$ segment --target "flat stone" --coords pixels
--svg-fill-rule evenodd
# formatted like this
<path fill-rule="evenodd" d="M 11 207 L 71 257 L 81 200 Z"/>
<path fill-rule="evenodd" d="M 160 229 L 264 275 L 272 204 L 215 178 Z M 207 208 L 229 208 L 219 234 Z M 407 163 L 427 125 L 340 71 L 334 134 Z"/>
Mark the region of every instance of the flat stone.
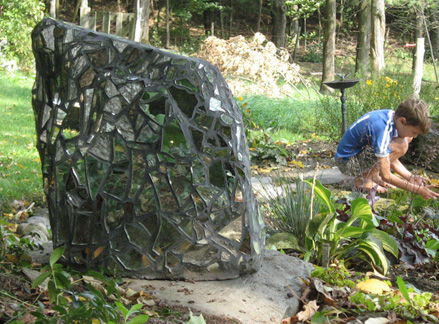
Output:
<path fill-rule="evenodd" d="M 311 179 L 315 176 L 317 181 L 318 180 L 323 184 L 332 184 L 339 183 L 345 181 L 347 177 L 337 168 L 339 167 L 331 167 L 333 168 L 325 169 L 321 169 L 317 171 L 317 176 L 315 170 L 310 171 L 302 174 L 304 180 L 305 179 Z"/>
<path fill-rule="evenodd" d="M 302 278 L 308 277 L 314 268 L 311 264 L 294 257 L 289 256 L 277 251 L 265 250 L 261 269 L 257 273 L 244 275 L 236 279 L 217 281 L 181 281 L 134 279 L 125 279 L 131 283 L 127 286 L 137 292 L 142 290 L 149 293 L 159 300 L 164 300 L 170 305 L 188 307 L 206 314 L 221 316 L 237 319 L 243 324 L 254 324 L 279 323 L 284 318 L 292 316 L 298 312 L 299 302 L 291 291 L 292 290 L 300 297 L 302 289 Z M 48 264 L 53 248 L 52 241 L 43 245 L 43 250 L 28 251 L 34 263 Z"/>
<path fill-rule="evenodd" d="M 323 185 L 340 183 L 346 181 L 347 177 L 341 173 L 337 166 L 329 169 L 312 170 L 307 172 L 300 172 L 289 174 L 291 178 L 309 179 L 313 179 L 314 177 L 322 183 Z M 252 188 L 255 193 L 258 200 L 260 201 L 278 195 L 283 194 L 282 186 L 275 186 L 271 177 L 252 177 Z M 296 188 L 296 183 L 291 183 L 292 190 Z"/>
<path fill-rule="evenodd" d="M 129 288 L 138 291 L 147 290 L 159 299 L 166 300 L 169 305 L 179 305 L 195 309 L 203 313 L 234 318 L 245 324 L 279 323 L 282 319 L 296 314 L 300 303 L 296 297 L 292 297 L 291 289 L 300 297 L 302 286 L 301 278 L 306 278 L 313 269 L 312 265 L 301 260 L 276 251 L 265 250 L 261 269 L 254 274 L 244 275 L 236 279 L 219 281 L 199 281 L 197 282 L 152 280 L 131 280 Z"/>

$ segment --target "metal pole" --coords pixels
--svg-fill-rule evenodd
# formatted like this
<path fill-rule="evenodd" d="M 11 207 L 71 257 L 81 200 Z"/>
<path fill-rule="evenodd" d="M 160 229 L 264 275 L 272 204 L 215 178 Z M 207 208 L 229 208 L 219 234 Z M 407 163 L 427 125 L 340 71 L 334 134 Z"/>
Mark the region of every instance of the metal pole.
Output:
<path fill-rule="evenodd" d="M 341 102 L 342 122 L 342 136 L 343 136 L 347 129 L 346 112 L 345 99 L 346 101 L 345 93 L 345 89 L 343 88 L 341 88 L 341 98 L 340 96 Z"/>

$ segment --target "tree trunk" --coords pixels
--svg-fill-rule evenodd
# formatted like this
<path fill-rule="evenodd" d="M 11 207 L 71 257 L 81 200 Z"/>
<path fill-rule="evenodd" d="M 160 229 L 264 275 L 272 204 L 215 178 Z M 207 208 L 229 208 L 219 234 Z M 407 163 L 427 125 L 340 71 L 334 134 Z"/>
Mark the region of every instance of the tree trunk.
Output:
<path fill-rule="evenodd" d="M 370 43 L 371 21 L 371 15 L 370 0 L 361 0 L 359 7 L 358 20 L 358 33 L 356 55 L 356 59 L 355 74 L 367 75 L 369 70 L 369 61 Z"/>
<path fill-rule="evenodd" d="M 56 19 L 56 0 L 50 0 L 50 17 Z"/>
<path fill-rule="evenodd" d="M 278 47 L 285 47 L 286 41 L 285 33 L 286 29 L 286 9 L 285 0 L 272 0 L 272 5 L 273 27 L 273 31 L 272 40 L 274 44 Z"/>
<path fill-rule="evenodd" d="M 75 23 L 76 19 L 77 18 L 79 9 L 82 2 L 82 0 L 77 0 L 76 4 L 75 9 L 72 20 L 72 23 Z"/>
<path fill-rule="evenodd" d="M 296 14 L 293 18 L 292 16 L 292 23 L 291 21 L 293 33 L 292 34 L 292 42 L 294 45 L 293 57 L 293 61 L 296 61 L 297 59 L 297 52 L 299 47 L 300 41 L 300 33 L 299 18 Z M 294 6 L 295 11 L 297 12 L 298 8 L 297 4 L 296 6 Z"/>
<path fill-rule="evenodd" d="M 257 26 L 257 32 L 260 32 L 260 28 L 262 16 L 262 14 L 263 0 L 260 0 L 259 3 L 258 19 Z"/>
<path fill-rule="evenodd" d="M 424 6 L 422 1 L 418 1 L 414 6 L 415 11 L 416 15 L 416 25 L 414 42 L 417 43 L 418 39 L 423 37 L 424 31 Z M 416 73 L 415 69 L 416 69 L 417 62 L 418 63 L 416 58 L 417 52 L 418 51 L 414 51 L 413 54 L 412 69 L 413 73 Z"/>
<path fill-rule="evenodd" d="M 372 39 L 371 50 L 373 65 L 373 69 L 375 73 L 381 72 L 385 67 L 384 49 L 385 39 L 385 7 L 384 0 L 372 0 L 372 7 L 371 11 L 372 19 Z"/>
<path fill-rule="evenodd" d="M 149 23 L 151 0 L 140 0 L 141 12 L 142 19 L 141 24 L 141 31 L 142 29 L 141 37 L 141 41 L 148 44 L 149 42 Z"/>
<path fill-rule="evenodd" d="M 430 26 L 430 34 L 432 45 L 432 47 L 436 57 L 439 56 L 439 9 L 433 9 L 433 11 L 431 15 Z"/>
<path fill-rule="evenodd" d="M 225 39 L 224 21 L 224 14 L 223 10 L 220 10 L 220 34 L 222 39 Z M 220 2 L 220 6 L 222 6 L 223 5 L 222 0 Z"/>
<path fill-rule="evenodd" d="M 135 16 L 134 31 L 133 36 L 134 34 L 133 40 L 137 42 L 139 42 L 141 37 L 141 29 L 142 15 L 142 11 L 140 5 L 140 0 L 136 0 L 135 9 Z"/>
<path fill-rule="evenodd" d="M 416 58 L 414 72 L 413 83 L 412 88 L 413 86 L 413 94 L 417 97 L 419 97 L 419 92 L 420 94 L 423 72 L 423 65 L 425 49 L 425 42 L 424 38 L 418 38 L 416 44 Z"/>
<path fill-rule="evenodd" d="M 169 0 L 166 0 L 166 48 L 170 48 L 170 5 Z"/>
<path fill-rule="evenodd" d="M 234 11 L 233 4 L 234 4 L 233 0 L 231 0 L 230 3 L 230 13 L 229 30 L 229 36 L 232 35 L 233 35 L 233 22 L 234 16 L 233 18 Z"/>
<path fill-rule="evenodd" d="M 323 70 L 322 81 L 331 81 L 334 79 L 335 69 L 335 62 L 334 58 L 335 46 L 336 16 L 336 0 L 326 0 L 324 24 L 324 33 L 323 56 Z M 331 91 L 331 89 L 322 83 L 320 90 L 322 92 Z"/>

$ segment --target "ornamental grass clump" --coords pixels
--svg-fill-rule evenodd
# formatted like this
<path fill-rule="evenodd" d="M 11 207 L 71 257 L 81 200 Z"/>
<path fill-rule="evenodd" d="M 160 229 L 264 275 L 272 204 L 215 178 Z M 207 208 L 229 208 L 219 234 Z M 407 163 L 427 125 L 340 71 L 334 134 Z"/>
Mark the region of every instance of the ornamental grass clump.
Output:
<path fill-rule="evenodd" d="M 266 212 L 266 216 L 268 224 L 274 232 L 281 232 L 294 234 L 298 240 L 299 245 L 305 247 L 305 231 L 311 217 L 316 215 L 320 208 L 320 201 L 317 199 L 312 199 L 311 191 L 307 185 L 297 177 L 293 180 L 278 174 L 273 180 L 278 186 L 271 189 L 265 187 L 264 192 L 266 199 L 264 206 Z"/>

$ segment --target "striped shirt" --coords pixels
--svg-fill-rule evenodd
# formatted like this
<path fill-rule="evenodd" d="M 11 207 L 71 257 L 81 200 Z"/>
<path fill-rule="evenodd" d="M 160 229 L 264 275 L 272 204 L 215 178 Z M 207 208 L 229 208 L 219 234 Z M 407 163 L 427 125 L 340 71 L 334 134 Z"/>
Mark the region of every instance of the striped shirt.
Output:
<path fill-rule="evenodd" d="M 377 157 L 387 157 L 390 153 L 390 143 L 393 138 L 398 136 L 398 134 L 394 124 L 394 111 L 386 109 L 372 111 L 366 114 L 359 119 L 350 126 L 340 141 L 335 158 L 337 160 L 346 160 L 362 151 L 365 147 L 370 146 L 372 147 L 374 152 Z"/>

